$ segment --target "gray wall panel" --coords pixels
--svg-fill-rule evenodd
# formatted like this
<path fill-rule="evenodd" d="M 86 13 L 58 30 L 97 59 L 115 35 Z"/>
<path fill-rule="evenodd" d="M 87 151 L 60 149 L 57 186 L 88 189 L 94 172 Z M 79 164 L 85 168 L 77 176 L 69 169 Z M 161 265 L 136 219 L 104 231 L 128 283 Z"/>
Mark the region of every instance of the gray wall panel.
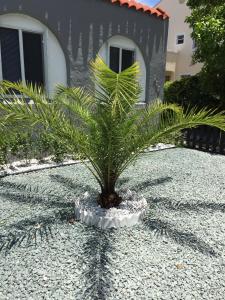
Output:
<path fill-rule="evenodd" d="M 46 25 L 57 37 L 64 51 L 67 63 L 68 83 L 72 85 L 87 85 L 89 82 L 88 63 L 91 58 L 95 57 L 103 43 L 111 36 L 120 34 L 133 40 L 138 46 L 142 52 L 146 65 L 147 71 L 146 94 L 146 101 L 149 102 L 158 97 L 162 97 L 164 80 L 168 27 L 168 19 L 164 20 L 155 16 L 151 16 L 142 12 L 138 12 L 134 9 L 130 9 L 111 4 L 105 0 L 48 0 L 41 1 L 33 0 L 0 0 L 0 14 L 15 13 L 25 14 L 35 18 Z"/>

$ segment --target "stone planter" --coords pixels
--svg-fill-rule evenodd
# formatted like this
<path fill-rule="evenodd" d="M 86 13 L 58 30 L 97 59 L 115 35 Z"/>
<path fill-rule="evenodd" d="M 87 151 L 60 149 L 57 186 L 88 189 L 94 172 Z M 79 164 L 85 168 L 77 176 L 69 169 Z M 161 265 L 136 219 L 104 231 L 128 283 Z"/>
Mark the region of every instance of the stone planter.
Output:
<path fill-rule="evenodd" d="M 118 208 L 104 209 L 99 206 L 96 201 L 96 195 L 91 195 L 87 192 L 75 201 L 75 218 L 88 225 L 98 227 L 102 229 L 116 228 L 125 227 L 130 227 L 141 223 L 146 214 L 148 207 L 147 200 L 142 196 L 140 196 L 135 192 L 128 190 L 125 191 L 121 191 L 120 194 L 124 200 L 123 201 Z"/>

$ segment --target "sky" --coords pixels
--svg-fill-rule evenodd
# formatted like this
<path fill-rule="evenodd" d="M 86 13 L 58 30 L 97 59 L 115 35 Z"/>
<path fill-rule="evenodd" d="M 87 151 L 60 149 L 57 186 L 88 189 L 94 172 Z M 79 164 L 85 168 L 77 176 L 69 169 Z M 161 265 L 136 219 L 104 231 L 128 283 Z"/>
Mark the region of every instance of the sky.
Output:
<path fill-rule="evenodd" d="M 137 1 L 139 2 L 150 5 L 150 6 L 154 6 L 156 4 L 158 4 L 156 3 L 160 1 L 158 0 L 141 0 Z"/>

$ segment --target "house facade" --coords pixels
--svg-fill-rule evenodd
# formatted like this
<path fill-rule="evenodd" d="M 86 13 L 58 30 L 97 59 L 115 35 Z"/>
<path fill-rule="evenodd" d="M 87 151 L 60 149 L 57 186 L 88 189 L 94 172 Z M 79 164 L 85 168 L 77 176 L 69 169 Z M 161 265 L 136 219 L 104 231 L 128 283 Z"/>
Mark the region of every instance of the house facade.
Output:
<path fill-rule="evenodd" d="M 100 55 L 114 71 L 119 72 L 128 67 L 135 61 L 139 62 L 141 71 L 140 82 L 143 91 L 141 101 L 147 103 L 162 95 L 165 76 L 165 71 L 168 25 L 168 17 L 165 12 L 140 4 L 133 0 L 69 0 L 65 1 L 59 0 L 47 0 L 43 1 L 31 0 L 0 0 L 0 80 L 21 81 L 34 83 L 45 86 L 46 91 L 51 95 L 56 84 L 60 83 L 66 85 L 85 86 L 90 83 L 88 67 L 90 60 Z"/>
<path fill-rule="evenodd" d="M 192 64 L 192 56 L 195 49 L 195 44 L 191 37 L 191 29 L 185 21 L 186 17 L 192 13 L 186 4 L 187 0 L 161 0 L 156 6 L 156 8 L 166 10 L 170 17 L 169 29 L 168 38 L 167 55 L 166 70 L 166 80 L 169 81 L 179 80 L 183 77 L 194 75 L 200 71 L 202 66 L 201 64 Z"/>

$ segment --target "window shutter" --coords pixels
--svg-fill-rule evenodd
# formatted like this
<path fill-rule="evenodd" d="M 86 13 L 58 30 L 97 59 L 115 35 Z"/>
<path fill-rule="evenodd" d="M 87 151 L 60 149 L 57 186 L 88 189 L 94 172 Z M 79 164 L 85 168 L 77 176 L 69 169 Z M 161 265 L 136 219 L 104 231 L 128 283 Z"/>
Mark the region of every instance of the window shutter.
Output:
<path fill-rule="evenodd" d="M 122 66 L 121 71 L 122 71 L 130 67 L 134 62 L 134 51 L 130 50 L 122 49 Z"/>
<path fill-rule="evenodd" d="M 20 57 L 19 38 L 19 34 L 18 30 L 11 29 L 5 28 L 0 28 L 0 33 L 1 51 L 2 73 L 3 79 L 6 80 L 14 82 L 21 81 L 21 64 Z"/>
<path fill-rule="evenodd" d="M 120 48 L 114 47 L 110 47 L 110 66 L 111 70 L 112 70 L 117 73 L 121 72 L 120 71 Z"/>
<path fill-rule="evenodd" d="M 36 34 L 28 32 L 23 32 L 23 46 L 24 56 L 25 74 L 25 78 L 26 82 L 40 86 L 44 86 L 44 73 L 43 62 L 42 35 L 40 34 Z"/>

